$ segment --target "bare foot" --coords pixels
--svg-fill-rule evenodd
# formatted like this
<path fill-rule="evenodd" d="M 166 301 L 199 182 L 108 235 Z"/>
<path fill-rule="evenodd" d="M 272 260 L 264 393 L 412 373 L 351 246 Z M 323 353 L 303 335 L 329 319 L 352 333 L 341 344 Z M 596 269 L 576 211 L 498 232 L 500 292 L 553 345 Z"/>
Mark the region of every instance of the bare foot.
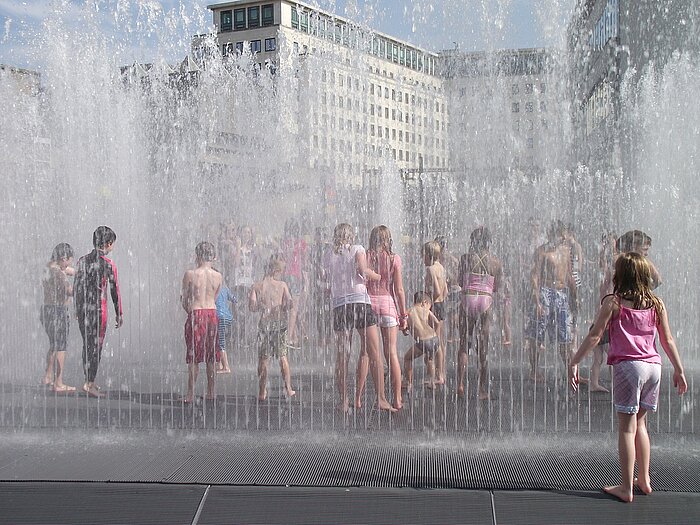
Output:
<path fill-rule="evenodd" d="M 214 401 L 216 400 L 216 396 L 214 394 L 213 396 L 207 395 L 205 398 L 206 401 Z"/>
<path fill-rule="evenodd" d="M 231 373 L 231 369 L 229 368 L 220 368 L 222 369 L 217 369 L 216 372 L 218 374 L 229 374 Z"/>
<path fill-rule="evenodd" d="M 625 490 L 622 486 L 618 485 L 616 486 L 610 486 L 603 489 L 606 493 L 615 497 L 621 500 L 621 501 L 629 503 L 633 501 L 633 494 L 631 490 Z"/>
<path fill-rule="evenodd" d="M 591 384 L 589 388 L 590 393 L 591 392 L 600 392 L 609 393 L 608 389 L 599 384 Z"/>
<path fill-rule="evenodd" d="M 489 400 L 490 398 L 489 393 L 487 392 L 480 392 L 478 396 L 478 399 L 482 401 Z"/>
<path fill-rule="evenodd" d="M 384 400 L 379 402 L 379 406 L 380 410 L 382 410 L 394 413 L 398 410 L 392 406 L 388 401 Z"/>
<path fill-rule="evenodd" d="M 464 396 L 464 387 L 465 386 L 461 385 L 457 388 L 457 393 L 458 397 L 463 398 Z"/>
<path fill-rule="evenodd" d="M 511 341 L 509 340 L 504 340 L 506 339 L 502 340 L 502 345 L 505 346 L 509 346 L 511 345 Z"/>
<path fill-rule="evenodd" d="M 53 386 L 54 383 L 53 382 L 49 377 L 44 377 L 41 382 L 42 385 L 45 386 Z"/>
<path fill-rule="evenodd" d="M 265 401 L 267 398 L 267 389 L 266 389 L 261 393 L 259 393 L 258 398 L 259 401 Z"/>
<path fill-rule="evenodd" d="M 399 402 L 395 401 L 394 402 L 392 406 L 398 411 L 400 411 L 403 407 L 402 403 L 400 400 Z"/>
<path fill-rule="evenodd" d="M 440 379 L 436 379 L 434 383 L 436 385 L 444 385 L 445 383 L 445 379 L 443 378 L 438 378 Z"/>
<path fill-rule="evenodd" d="M 53 389 L 52 390 L 57 393 L 71 393 L 76 391 L 76 388 L 72 386 L 64 385 L 66 384 L 62 384 L 60 385 L 54 385 Z"/>
<path fill-rule="evenodd" d="M 428 389 L 429 390 L 433 390 L 436 383 L 437 382 L 425 381 L 424 384 L 424 388 Z"/>
<path fill-rule="evenodd" d="M 350 407 L 347 401 L 336 406 L 336 410 L 341 413 L 345 415 L 349 414 L 350 410 Z"/>
<path fill-rule="evenodd" d="M 288 389 L 286 392 L 288 398 L 294 397 L 296 393 L 296 391 L 291 389 Z"/>
<path fill-rule="evenodd" d="M 99 398 L 104 398 L 105 396 L 104 394 L 100 392 L 93 386 L 93 387 L 86 390 L 85 391 L 88 397 Z"/>
<path fill-rule="evenodd" d="M 641 482 L 638 478 L 634 478 L 634 486 L 638 488 L 640 491 L 646 495 L 648 495 L 652 493 L 652 488 L 649 482 Z"/>
<path fill-rule="evenodd" d="M 360 398 L 357 398 L 354 403 L 354 407 L 358 409 L 362 408 L 362 402 Z"/>

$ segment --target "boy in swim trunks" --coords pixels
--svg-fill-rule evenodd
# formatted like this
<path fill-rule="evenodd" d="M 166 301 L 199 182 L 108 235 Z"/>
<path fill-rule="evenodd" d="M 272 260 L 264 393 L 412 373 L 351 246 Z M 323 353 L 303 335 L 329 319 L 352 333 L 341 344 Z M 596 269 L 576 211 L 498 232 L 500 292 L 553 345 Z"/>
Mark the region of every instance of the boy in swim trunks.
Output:
<path fill-rule="evenodd" d="M 436 328 L 440 322 L 431 310 L 432 303 L 429 294 L 417 291 L 414 295 L 414 306 L 409 309 L 407 323 L 408 327 L 404 334 L 411 334 L 414 339 L 414 344 L 407 352 L 404 357 L 404 369 L 406 381 L 406 387 L 408 391 L 412 391 L 413 375 L 413 360 L 423 355 L 428 379 L 427 384 L 428 388 L 432 388 L 436 382 L 434 358 L 440 347 Z"/>
<path fill-rule="evenodd" d="M 261 402 L 267 399 L 267 378 L 268 362 L 270 357 L 275 357 L 279 359 L 281 373 L 285 384 L 287 398 L 293 397 L 296 393 L 291 386 L 291 374 L 287 358 L 288 348 L 287 341 L 288 313 L 292 306 L 292 297 L 286 283 L 281 280 L 285 267 L 284 259 L 277 255 L 273 255 L 266 266 L 264 278 L 252 286 L 249 298 L 249 309 L 253 312 L 260 312 L 261 316 L 258 325 L 258 334 L 259 356 L 258 366 L 259 386 L 258 398 Z"/>
<path fill-rule="evenodd" d="M 538 248 L 535 253 L 535 262 L 531 274 L 531 303 L 530 317 L 527 321 L 525 332 L 525 345 L 530 361 L 530 378 L 539 383 L 545 379 L 539 370 L 539 356 L 544 343 L 545 333 L 549 333 L 549 344 L 557 343 L 565 368 L 570 360 L 573 340 L 571 327 L 572 317 L 576 311 L 576 284 L 570 270 L 570 251 L 564 237 L 564 224 L 558 220 L 552 223 L 548 230 L 548 242 Z"/>
<path fill-rule="evenodd" d="M 435 384 L 445 384 L 445 362 L 444 345 L 443 322 L 446 318 L 445 305 L 445 301 L 447 297 L 448 289 L 445 269 L 440 262 L 441 248 L 437 241 L 426 242 L 423 248 L 424 263 L 426 267 L 425 280 L 425 291 L 430 297 L 432 304 L 431 310 L 438 322 L 436 326 L 436 330 L 438 338 L 440 344 L 435 357 Z"/>
<path fill-rule="evenodd" d="M 196 262 L 197 266 L 194 270 L 187 270 L 183 277 L 181 295 L 181 304 L 188 315 L 186 320 L 184 333 L 187 350 L 186 355 L 186 362 L 188 366 L 188 381 L 187 394 L 183 399 L 183 403 L 192 403 L 194 399 L 194 387 L 196 383 L 199 371 L 199 363 L 206 362 L 207 390 L 206 399 L 210 400 L 214 399 L 215 374 L 218 329 L 218 319 L 216 305 L 216 299 L 220 291 L 223 281 L 222 275 L 211 267 L 216 255 L 214 244 L 204 241 L 198 244 L 195 249 Z"/>

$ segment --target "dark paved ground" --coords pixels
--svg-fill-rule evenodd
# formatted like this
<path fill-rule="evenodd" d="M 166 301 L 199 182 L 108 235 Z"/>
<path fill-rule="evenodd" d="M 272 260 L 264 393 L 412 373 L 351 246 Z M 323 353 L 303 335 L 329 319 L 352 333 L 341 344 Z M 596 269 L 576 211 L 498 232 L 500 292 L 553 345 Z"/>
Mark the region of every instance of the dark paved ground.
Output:
<path fill-rule="evenodd" d="M 655 436 L 652 457 L 652 482 L 656 490 L 651 496 L 638 495 L 632 505 L 620 503 L 599 491 L 600 486 L 619 481 L 614 436 L 608 434 L 572 435 L 452 436 L 406 434 L 225 432 L 91 430 L 4 432 L 0 446 L 0 523 L 482 523 L 697 523 L 700 513 L 700 442 L 693 437 Z"/>

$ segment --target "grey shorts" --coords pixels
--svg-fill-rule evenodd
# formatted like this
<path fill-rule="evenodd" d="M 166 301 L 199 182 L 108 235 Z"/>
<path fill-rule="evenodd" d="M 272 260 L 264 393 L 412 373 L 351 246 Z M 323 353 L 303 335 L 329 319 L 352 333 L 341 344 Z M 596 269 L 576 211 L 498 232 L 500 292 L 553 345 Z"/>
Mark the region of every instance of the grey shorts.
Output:
<path fill-rule="evenodd" d="M 652 412 L 656 411 L 658 403 L 661 374 L 661 365 L 639 361 L 624 361 L 613 365 L 613 399 L 615 410 L 620 413 L 631 414 L 637 414 L 640 407 Z"/>
<path fill-rule="evenodd" d="M 432 337 L 432 338 L 420 341 L 420 340 L 415 342 L 416 348 L 423 352 L 428 358 L 432 358 L 435 353 L 439 348 L 439 340 L 437 336 Z"/>

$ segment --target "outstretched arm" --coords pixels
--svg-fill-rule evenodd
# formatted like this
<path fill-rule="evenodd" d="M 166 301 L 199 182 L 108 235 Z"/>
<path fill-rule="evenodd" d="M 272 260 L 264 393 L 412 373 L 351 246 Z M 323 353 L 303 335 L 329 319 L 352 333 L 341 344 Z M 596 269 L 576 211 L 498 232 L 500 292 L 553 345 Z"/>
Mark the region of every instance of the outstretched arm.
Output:
<path fill-rule="evenodd" d="M 378 281 L 381 279 L 381 275 L 369 268 L 368 264 L 367 266 L 366 254 L 361 251 L 356 254 L 355 259 L 357 272 L 361 275 L 366 279 L 374 281 Z"/>
<path fill-rule="evenodd" d="M 569 380 L 573 389 L 576 390 L 578 386 L 578 365 L 589 352 L 598 345 L 600 341 L 616 307 L 615 298 L 612 295 L 604 300 L 593 326 L 581 344 L 578 350 L 572 358 L 569 364 Z"/>
<path fill-rule="evenodd" d="M 679 394 L 683 394 L 687 391 L 688 387 L 681 359 L 672 334 L 670 328 L 666 309 L 664 304 L 659 321 L 659 338 L 662 346 L 674 369 L 674 387 L 676 387 Z"/>

